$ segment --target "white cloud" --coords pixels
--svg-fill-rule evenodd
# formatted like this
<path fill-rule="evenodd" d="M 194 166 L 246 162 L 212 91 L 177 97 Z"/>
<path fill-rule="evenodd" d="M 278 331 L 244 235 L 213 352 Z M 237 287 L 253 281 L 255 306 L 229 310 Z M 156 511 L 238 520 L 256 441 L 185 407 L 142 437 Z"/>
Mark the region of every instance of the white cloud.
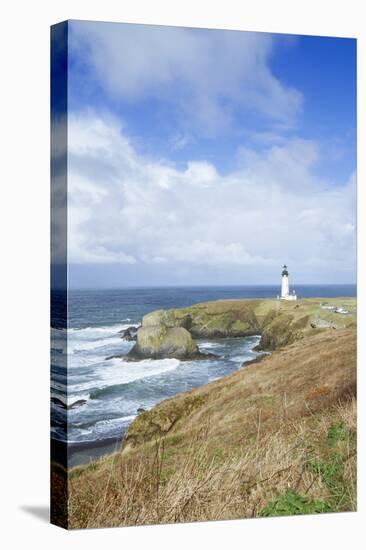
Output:
<path fill-rule="evenodd" d="M 113 97 L 132 101 L 155 97 L 173 105 L 181 123 L 198 126 L 202 132 L 209 134 L 219 131 L 232 123 L 237 115 L 247 112 L 254 112 L 280 125 L 292 125 L 302 104 L 302 94 L 297 90 L 281 83 L 270 70 L 269 61 L 273 48 L 273 40 L 269 34 L 248 32 L 220 31 L 124 24 L 83 22 L 70 22 L 70 50 L 72 54 L 82 55 L 83 62 L 90 66 L 100 86 Z"/>
<path fill-rule="evenodd" d="M 287 262 L 306 268 L 309 272 L 326 266 L 329 271 L 353 269 L 355 260 L 355 175 L 342 186 L 334 186 L 315 177 L 311 172 L 318 156 L 315 144 L 301 140 L 294 140 L 268 148 L 263 154 L 242 149 L 240 167 L 233 173 L 222 177 L 214 166 L 206 161 L 189 163 L 184 171 L 162 161 L 153 161 L 137 154 L 116 122 L 106 121 L 88 114 L 69 117 L 69 164 L 68 256 L 71 263 L 120 263 L 149 265 L 158 264 L 171 265 L 173 269 L 182 266 L 259 266 L 264 269 Z"/>

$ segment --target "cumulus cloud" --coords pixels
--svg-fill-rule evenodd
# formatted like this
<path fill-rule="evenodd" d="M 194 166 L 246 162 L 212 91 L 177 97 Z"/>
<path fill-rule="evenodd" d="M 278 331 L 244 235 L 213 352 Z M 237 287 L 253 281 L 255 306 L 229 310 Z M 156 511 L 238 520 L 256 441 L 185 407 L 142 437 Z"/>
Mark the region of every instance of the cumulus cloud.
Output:
<path fill-rule="evenodd" d="M 150 98 L 156 98 L 174 106 L 178 118 L 183 125 L 188 122 L 200 127 L 201 132 L 215 133 L 232 124 L 238 114 L 254 112 L 280 125 L 292 125 L 302 105 L 302 92 L 281 83 L 274 75 L 269 66 L 269 60 L 273 50 L 273 40 L 270 34 L 247 32 L 231 32 L 181 28 L 109 23 L 70 22 L 70 51 L 74 58 L 81 57 L 100 85 L 111 97 L 132 101 Z"/>
<path fill-rule="evenodd" d="M 282 264 L 285 260 L 310 272 L 317 269 L 344 270 L 347 265 L 353 269 L 355 258 L 355 175 L 339 187 L 313 176 L 318 154 L 316 144 L 302 140 L 293 140 L 269 147 L 261 153 L 246 149 L 240 151 L 238 169 L 224 177 L 206 160 L 191 162 L 182 170 L 168 162 L 144 157 L 136 152 L 116 121 L 105 120 L 86 113 L 71 116 L 69 121 L 68 202 L 68 257 L 70 263 L 111 263 L 142 265 L 147 271 L 149 265 L 186 266 L 207 266 L 208 270 L 215 266 L 256 266 L 264 270 Z"/>

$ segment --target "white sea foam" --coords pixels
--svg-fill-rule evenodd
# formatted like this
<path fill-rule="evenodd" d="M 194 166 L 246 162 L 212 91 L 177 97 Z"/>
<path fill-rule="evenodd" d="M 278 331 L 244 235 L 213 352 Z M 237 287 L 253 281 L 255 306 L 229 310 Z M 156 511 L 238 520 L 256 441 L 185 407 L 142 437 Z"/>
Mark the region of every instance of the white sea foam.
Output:
<path fill-rule="evenodd" d="M 125 362 L 120 359 L 112 359 L 94 368 L 94 376 L 93 380 L 89 380 L 82 383 L 78 383 L 71 385 L 69 380 L 69 388 L 73 391 L 86 391 L 104 389 L 111 386 L 126 384 L 146 378 L 156 376 L 174 370 L 180 365 L 180 361 L 176 359 L 150 360 L 145 360 L 137 362 Z"/>
<path fill-rule="evenodd" d="M 198 345 L 198 347 L 204 349 L 208 349 L 217 348 L 223 345 L 217 342 L 200 342 Z"/>
<path fill-rule="evenodd" d="M 118 323 L 118 324 L 95 327 L 75 328 L 68 328 L 68 336 L 76 334 L 80 337 L 90 338 L 90 337 L 95 335 L 97 337 L 101 335 L 112 335 L 117 333 L 122 330 L 124 330 L 132 326 L 137 328 L 140 324 L 132 323 Z"/>
<path fill-rule="evenodd" d="M 138 415 L 126 415 L 128 416 L 124 416 L 116 418 L 97 421 L 94 426 L 97 428 L 97 427 L 106 426 L 111 427 L 115 426 L 119 426 L 124 423 L 132 421 Z"/>
<path fill-rule="evenodd" d="M 125 416 L 119 417 L 111 419 L 107 419 L 98 421 L 92 426 L 85 428 L 75 426 L 73 433 L 74 441 L 68 441 L 71 443 L 86 442 L 90 442 L 103 439 L 106 437 L 119 434 L 122 427 L 127 423 L 131 422 L 137 415 L 127 415 Z M 95 439 L 85 439 L 85 436 L 89 436 L 93 435 Z M 78 442 L 78 437 L 80 439 Z"/>
<path fill-rule="evenodd" d="M 121 343 L 121 339 L 118 335 L 117 337 L 110 338 L 112 337 L 95 340 L 89 341 L 74 339 L 76 340 L 70 339 L 68 343 L 68 353 L 71 355 L 75 353 L 75 352 L 84 351 L 94 350 L 95 349 L 113 345 L 117 345 Z"/>
<path fill-rule="evenodd" d="M 172 359 L 154 360 L 148 359 L 137 362 L 125 362 L 120 359 L 110 359 L 111 367 L 107 368 L 104 367 L 99 369 L 101 377 L 103 381 L 115 384 L 120 384 L 127 383 L 168 372 L 176 369 L 180 365 L 180 361 L 177 359 Z"/>
<path fill-rule="evenodd" d="M 120 337 L 119 332 L 131 326 L 137 327 L 139 324 L 118 324 L 114 325 L 97 327 L 88 327 L 81 329 L 71 328 L 69 330 L 67 346 L 68 354 L 71 355 L 79 352 L 88 351 L 109 346 L 123 345 L 124 341 Z"/>
<path fill-rule="evenodd" d="M 107 350 L 102 356 L 95 353 L 79 353 L 73 354 L 69 356 L 67 362 L 68 372 L 68 376 L 73 376 L 73 371 L 76 369 L 83 368 L 83 369 L 87 368 L 89 372 L 97 365 L 104 361 L 105 357 L 109 355 L 109 353 Z M 103 348 L 99 348 L 99 352 L 103 351 Z"/>

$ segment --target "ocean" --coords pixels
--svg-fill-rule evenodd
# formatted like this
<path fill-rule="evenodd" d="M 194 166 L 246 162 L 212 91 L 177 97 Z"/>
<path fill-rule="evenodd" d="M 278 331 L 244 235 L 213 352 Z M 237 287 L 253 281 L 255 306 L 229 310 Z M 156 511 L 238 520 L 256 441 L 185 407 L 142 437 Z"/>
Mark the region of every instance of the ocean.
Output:
<path fill-rule="evenodd" d="M 214 353 L 220 358 L 201 361 L 181 361 L 173 359 L 126 362 L 121 359 L 106 359 L 112 355 L 128 353 L 134 343 L 120 339 L 119 331 L 133 325 L 138 326 L 143 316 L 152 310 L 182 307 L 211 300 L 235 298 L 275 298 L 279 291 L 278 286 L 241 286 L 237 287 L 197 287 L 135 288 L 96 290 L 70 290 L 68 298 L 68 324 L 66 329 L 60 321 L 65 312 L 54 307 L 52 311 L 51 346 L 51 435 L 55 442 L 68 444 L 68 465 L 72 466 L 89 461 L 116 448 L 140 408 L 147 410 L 162 400 L 207 383 L 236 371 L 259 354 L 253 350 L 259 340 L 259 336 L 205 341 L 197 341 L 200 350 Z M 356 285 L 299 285 L 295 288 L 299 297 L 317 297 L 356 296 Z"/>

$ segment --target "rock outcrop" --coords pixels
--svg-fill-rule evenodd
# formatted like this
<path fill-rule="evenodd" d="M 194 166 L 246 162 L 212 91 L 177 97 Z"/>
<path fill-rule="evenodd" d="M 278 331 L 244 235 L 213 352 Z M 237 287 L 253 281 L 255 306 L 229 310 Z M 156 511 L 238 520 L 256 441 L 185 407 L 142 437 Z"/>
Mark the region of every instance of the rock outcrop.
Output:
<path fill-rule="evenodd" d="M 121 339 L 123 339 L 127 341 L 136 341 L 137 337 L 137 335 L 138 327 L 132 326 L 129 327 L 120 331 L 119 332 Z"/>
<path fill-rule="evenodd" d="M 198 410 L 203 406 L 207 399 L 207 395 L 192 395 L 188 394 L 183 394 L 181 399 L 171 399 L 165 400 L 163 406 L 158 405 L 149 411 L 143 411 L 138 415 L 130 426 L 124 438 L 123 445 L 123 449 L 132 448 L 147 441 L 167 435 L 172 430 L 197 409 Z"/>
<path fill-rule="evenodd" d="M 208 358 L 206 354 L 200 353 L 198 347 L 194 342 L 190 333 L 184 327 L 169 327 L 163 324 L 143 326 L 138 330 L 136 344 L 128 354 L 126 359 L 133 360 L 139 360 L 149 358 L 155 359 L 174 358 L 185 360 Z"/>
<path fill-rule="evenodd" d="M 296 318 L 293 314 L 280 312 L 276 312 L 275 310 L 270 310 L 262 322 L 260 343 L 257 347 L 258 350 L 274 350 L 285 346 L 294 342 L 302 337 L 304 331 L 309 327 L 309 316 L 307 315 Z"/>

